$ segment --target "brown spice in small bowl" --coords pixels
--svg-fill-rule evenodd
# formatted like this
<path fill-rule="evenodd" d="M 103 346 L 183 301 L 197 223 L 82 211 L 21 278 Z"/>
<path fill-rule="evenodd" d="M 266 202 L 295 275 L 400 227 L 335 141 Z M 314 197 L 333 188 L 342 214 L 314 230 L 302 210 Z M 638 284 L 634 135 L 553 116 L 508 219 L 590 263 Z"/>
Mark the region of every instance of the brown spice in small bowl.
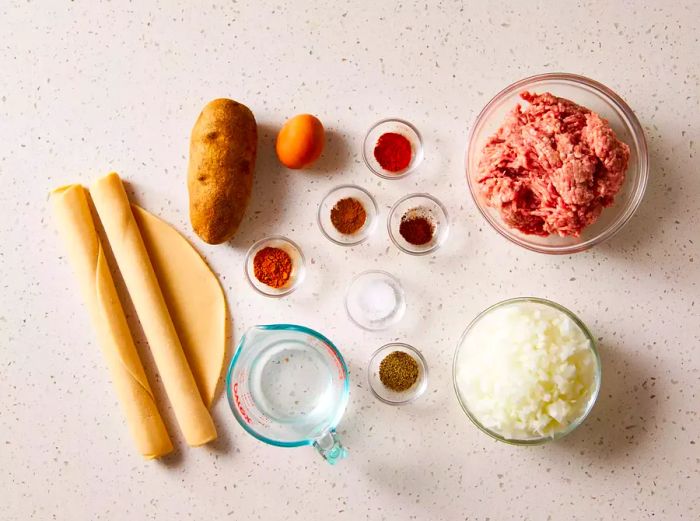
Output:
<path fill-rule="evenodd" d="M 360 201 L 351 197 L 347 197 L 338 201 L 331 210 L 330 215 L 331 222 L 338 232 L 347 235 L 353 234 L 360 230 L 364 225 L 367 217 L 366 210 Z"/>

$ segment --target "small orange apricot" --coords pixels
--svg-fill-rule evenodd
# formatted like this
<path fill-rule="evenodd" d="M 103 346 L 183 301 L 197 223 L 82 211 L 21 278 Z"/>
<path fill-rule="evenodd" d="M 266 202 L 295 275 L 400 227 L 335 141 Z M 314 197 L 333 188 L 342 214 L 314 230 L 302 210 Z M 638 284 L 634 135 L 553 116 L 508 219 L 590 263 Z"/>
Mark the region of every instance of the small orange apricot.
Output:
<path fill-rule="evenodd" d="M 299 169 L 309 166 L 321 155 L 325 142 L 325 133 L 324 128 L 320 120 L 311 114 L 301 114 L 289 119 L 280 130 L 276 142 L 276 152 L 280 162 L 290 169 Z"/>

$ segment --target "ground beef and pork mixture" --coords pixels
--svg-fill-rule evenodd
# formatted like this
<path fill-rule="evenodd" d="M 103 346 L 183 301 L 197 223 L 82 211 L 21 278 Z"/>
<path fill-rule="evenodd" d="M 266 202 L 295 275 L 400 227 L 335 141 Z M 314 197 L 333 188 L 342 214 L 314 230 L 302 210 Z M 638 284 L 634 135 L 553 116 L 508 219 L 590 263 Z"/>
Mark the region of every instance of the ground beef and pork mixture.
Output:
<path fill-rule="evenodd" d="M 527 104 L 517 106 L 509 113 L 500 129 L 489 139 L 484 147 L 476 179 L 481 193 L 488 205 L 497 209 L 506 224 L 526 234 L 545 236 L 552 234 L 577 237 L 585 227 L 595 222 L 603 209 L 613 203 L 615 196 L 623 184 L 630 154 L 629 147 L 618 139 L 606 120 L 588 109 L 565 99 L 556 97 L 549 93 L 537 94 L 522 92 L 521 97 Z"/>

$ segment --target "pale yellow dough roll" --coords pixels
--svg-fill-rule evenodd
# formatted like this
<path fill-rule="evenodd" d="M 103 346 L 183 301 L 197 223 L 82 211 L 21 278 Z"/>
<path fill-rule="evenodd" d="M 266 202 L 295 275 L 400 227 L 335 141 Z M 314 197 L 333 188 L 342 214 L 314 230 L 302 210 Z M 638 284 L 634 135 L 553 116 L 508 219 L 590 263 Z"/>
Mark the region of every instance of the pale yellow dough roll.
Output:
<path fill-rule="evenodd" d="M 213 421 L 198 389 L 189 366 L 145 247 L 120 178 L 115 172 L 95 181 L 90 190 L 99 216 L 144 332 L 179 425 L 188 444 L 192 446 L 202 445 L 215 439 L 217 435 Z"/>
<path fill-rule="evenodd" d="M 140 453 L 148 459 L 160 457 L 172 451 L 173 447 L 156 405 L 155 400 L 136 350 L 105 256 L 90 210 L 86 191 L 81 185 L 70 185 L 56 189 L 51 194 L 50 199 L 56 224 L 67 251 L 67 256 L 79 281 L 82 294 L 98 336 L 98 342 L 106 359 L 117 394 L 133 438 Z"/>
<path fill-rule="evenodd" d="M 174 228 L 164 221 L 136 205 L 132 204 L 132 211 L 137 223 L 183 349 L 205 405 L 209 408 L 213 402 L 223 367 L 226 344 L 226 319 L 227 307 L 223 291 L 217 278 L 204 260 L 188 241 Z"/>

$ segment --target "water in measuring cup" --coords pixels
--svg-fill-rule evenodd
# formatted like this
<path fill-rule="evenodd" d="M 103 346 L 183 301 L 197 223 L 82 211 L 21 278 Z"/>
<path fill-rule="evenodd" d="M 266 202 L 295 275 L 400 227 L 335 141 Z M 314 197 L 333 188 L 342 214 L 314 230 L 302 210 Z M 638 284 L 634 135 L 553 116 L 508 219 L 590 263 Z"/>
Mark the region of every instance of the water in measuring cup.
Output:
<path fill-rule="evenodd" d="M 251 396 L 260 412 L 276 422 L 285 424 L 302 434 L 306 434 L 317 426 L 321 426 L 333 416 L 336 406 L 336 390 L 333 384 L 333 368 L 328 356 L 324 356 L 308 344 L 291 340 L 280 340 L 263 349 L 252 363 L 250 375 L 250 390 Z"/>

